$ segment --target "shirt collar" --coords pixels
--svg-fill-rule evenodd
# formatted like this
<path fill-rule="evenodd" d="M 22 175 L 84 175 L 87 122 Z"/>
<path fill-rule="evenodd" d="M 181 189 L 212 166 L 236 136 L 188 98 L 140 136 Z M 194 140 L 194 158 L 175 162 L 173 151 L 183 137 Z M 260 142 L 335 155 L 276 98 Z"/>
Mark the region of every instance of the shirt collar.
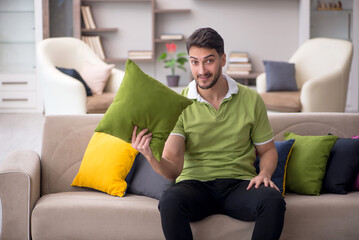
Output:
<path fill-rule="evenodd" d="M 197 90 L 197 86 L 195 80 L 193 80 L 189 83 L 188 87 L 189 89 L 188 91 L 187 98 L 192 99 L 197 99 L 198 102 L 206 102 L 200 95 Z M 223 74 L 224 78 L 227 80 L 228 86 L 228 91 L 226 95 L 223 100 L 231 97 L 231 95 L 239 93 L 238 92 L 238 87 L 237 82 L 227 75 L 225 74 Z"/>

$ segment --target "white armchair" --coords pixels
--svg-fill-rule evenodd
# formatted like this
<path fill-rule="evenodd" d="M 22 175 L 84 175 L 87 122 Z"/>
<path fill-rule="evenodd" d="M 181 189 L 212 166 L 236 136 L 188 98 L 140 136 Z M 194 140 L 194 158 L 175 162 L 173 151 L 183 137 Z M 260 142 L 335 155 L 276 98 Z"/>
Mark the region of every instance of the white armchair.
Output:
<path fill-rule="evenodd" d="M 351 42 L 344 40 L 324 38 L 315 38 L 307 41 L 296 51 L 289 61 L 295 64 L 295 75 L 298 88 L 300 92 L 266 92 L 266 75 L 263 73 L 257 77 L 257 90 L 262 96 L 267 106 L 268 110 L 277 110 L 280 106 L 274 106 L 274 109 L 271 109 L 269 102 L 276 104 L 287 104 L 291 101 L 299 100 L 299 110 L 302 112 L 344 112 L 346 104 L 348 83 L 353 51 L 353 47 Z M 281 98 L 277 102 L 272 98 Z"/>
<path fill-rule="evenodd" d="M 46 115 L 63 114 L 85 114 L 89 112 L 87 107 L 88 99 L 93 97 L 87 97 L 85 88 L 81 82 L 63 73 L 55 68 L 58 67 L 74 69 L 79 72 L 84 63 L 88 61 L 94 64 L 107 64 L 102 60 L 82 41 L 78 39 L 70 37 L 62 37 L 58 38 L 49 38 L 41 41 L 37 47 L 37 71 L 41 82 Z M 113 98 L 119 87 L 124 76 L 124 71 L 113 68 L 105 88 L 103 96 L 97 96 L 91 102 L 101 101 L 101 98 Z M 105 93 L 113 93 L 109 95 Z"/>

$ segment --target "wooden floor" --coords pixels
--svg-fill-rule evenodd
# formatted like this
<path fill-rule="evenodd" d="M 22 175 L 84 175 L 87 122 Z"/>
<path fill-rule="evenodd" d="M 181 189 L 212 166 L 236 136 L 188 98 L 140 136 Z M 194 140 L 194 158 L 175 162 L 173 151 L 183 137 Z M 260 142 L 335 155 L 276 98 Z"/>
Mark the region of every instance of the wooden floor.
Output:
<path fill-rule="evenodd" d="M 42 126 L 44 121 L 44 115 L 40 113 L 20 113 L 22 114 L 12 113 L 10 114 L 0 113 L 0 162 L 12 151 L 29 149 L 41 153 Z"/>
<path fill-rule="evenodd" d="M 11 152 L 18 150 L 25 150 L 29 149 L 41 153 L 42 126 L 44 121 L 44 115 L 40 113 L 18 114 L 8 114 L 0 113 L 0 164 L 5 157 Z M 1 198 L 0 201 L 0 235 L 1 233 L 2 219 Z"/>

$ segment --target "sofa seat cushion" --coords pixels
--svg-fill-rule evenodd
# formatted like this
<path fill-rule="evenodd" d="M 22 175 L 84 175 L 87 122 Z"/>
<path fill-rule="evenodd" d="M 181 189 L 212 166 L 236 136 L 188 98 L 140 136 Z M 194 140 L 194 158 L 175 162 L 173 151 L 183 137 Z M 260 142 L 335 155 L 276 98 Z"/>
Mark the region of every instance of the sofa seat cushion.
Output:
<path fill-rule="evenodd" d="M 128 194 L 124 198 L 115 197 L 96 191 L 83 191 L 79 192 L 69 192 L 57 193 L 45 195 L 38 200 L 32 214 L 31 225 L 32 240 L 43 240 L 84 239 L 89 240 L 94 239 L 108 239 L 145 240 L 147 239 L 158 240 L 164 239 L 161 226 L 160 215 L 158 209 L 158 200 L 143 196 Z M 191 226 L 195 239 L 217 240 L 218 239 L 235 239 L 239 236 L 244 236 L 244 239 L 250 239 L 254 226 L 254 222 L 243 222 L 224 215 L 213 215 L 201 221 L 192 223 Z"/>
<path fill-rule="evenodd" d="M 105 113 L 106 111 L 113 101 L 116 94 L 117 93 L 110 92 L 106 92 L 101 94 L 90 96 L 87 97 L 87 113 Z"/>
<path fill-rule="evenodd" d="M 130 194 L 123 198 L 115 197 L 96 191 L 83 191 L 79 192 L 65 192 L 45 195 L 39 199 L 33 211 L 31 223 L 33 240 L 58 239 L 69 239 L 69 235 L 73 239 L 144 239 L 143 236 L 147 236 L 147 239 L 163 239 L 159 212 L 157 208 L 158 202 L 156 199 L 141 196 L 131 195 Z"/>
<path fill-rule="evenodd" d="M 358 227 L 359 217 L 358 211 L 359 207 L 359 192 L 350 192 L 346 195 L 330 194 L 323 194 L 319 196 L 314 196 L 302 195 L 291 193 L 287 193 L 285 198 L 287 209 L 285 215 L 285 222 L 281 239 L 324 239 L 328 240 L 345 239 L 359 239 L 359 231 Z"/>
<path fill-rule="evenodd" d="M 302 92 L 298 91 L 285 91 L 281 92 L 268 92 L 262 93 L 260 94 L 267 108 L 267 110 L 283 112 L 300 112 L 301 110 L 300 93 Z"/>

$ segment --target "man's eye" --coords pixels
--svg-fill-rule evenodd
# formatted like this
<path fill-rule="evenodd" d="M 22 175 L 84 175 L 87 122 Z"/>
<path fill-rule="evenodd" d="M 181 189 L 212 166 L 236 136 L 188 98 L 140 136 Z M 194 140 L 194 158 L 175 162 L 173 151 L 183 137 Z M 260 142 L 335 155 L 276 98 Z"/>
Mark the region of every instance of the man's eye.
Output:
<path fill-rule="evenodd" d="M 191 61 L 191 64 L 195 65 L 196 64 L 199 62 L 195 61 Z"/>
<path fill-rule="evenodd" d="M 206 63 L 212 63 L 213 61 L 213 59 L 207 59 Z"/>

